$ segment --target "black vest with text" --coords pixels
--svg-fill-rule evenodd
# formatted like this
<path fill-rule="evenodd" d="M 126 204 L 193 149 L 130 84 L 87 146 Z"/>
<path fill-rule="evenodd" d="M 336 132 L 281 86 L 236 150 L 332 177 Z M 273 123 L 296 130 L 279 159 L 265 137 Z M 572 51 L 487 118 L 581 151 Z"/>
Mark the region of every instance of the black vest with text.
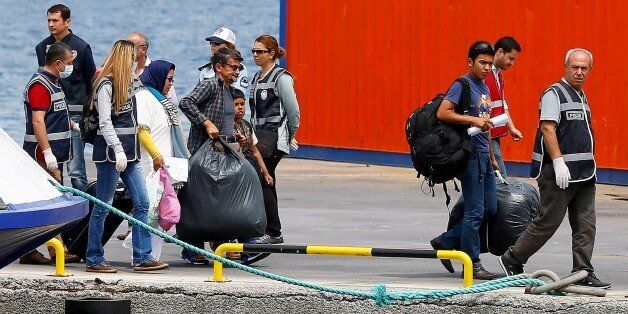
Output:
<path fill-rule="evenodd" d="M 24 150 L 36 160 L 36 150 L 39 145 L 35 137 L 31 107 L 28 100 L 28 92 L 30 87 L 36 83 L 40 83 L 47 89 L 50 94 L 51 101 L 49 109 L 47 110 L 44 118 L 48 141 L 52 151 L 58 162 L 65 162 L 69 160 L 71 156 L 71 132 L 68 109 L 65 100 L 65 96 L 60 85 L 53 83 L 51 74 L 39 68 L 38 72 L 31 77 L 23 93 L 23 98 L 26 120 L 26 131 L 23 144 Z"/>
<path fill-rule="evenodd" d="M 591 112 L 584 92 L 580 95 L 567 83 L 562 80 L 550 86 L 542 95 L 541 99 L 546 92 L 554 92 L 558 97 L 560 105 L 560 121 L 556 128 L 556 134 L 560 150 L 562 154 L 571 176 L 570 182 L 577 182 L 589 180 L 595 176 L 596 170 L 596 166 L 594 158 L 594 136 L 591 124 Z M 551 163 L 551 159 L 546 149 L 540 127 L 538 127 L 536 135 L 532 159 L 530 177 L 535 178 L 539 176 L 542 165 L 547 163 Z"/>
<path fill-rule="evenodd" d="M 127 158 L 128 162 L 139 160 L 140 156 L 139 151 L 140 147 L 139 140 L 137 133 L 137 110 L 135 94 L 135 87 L 133 87 L 128 99 L 119 109 L 117 115 L 112 104 L 111 117 L 112 123 L 116 134 L 121 143 Z M 99 128 L 94 141 L 93 154 L 93 162 L 116 162 L 115 153 L 112 147 L 108 146 Z M 94 95 L 94 105 L 97 109 L 97 95 L 101 87 L 105 84 L 110 84 L 113 90 L 113 83 L 108 79 L 104 79 L 98 86 Z M 111 99 L 116 91 L 113 91 Z"/>
<path fill-rule="evenodd" d="M 284 119 L 285 115 L 282 106 L 280 97 L 276 93 L 276 84 L 280 76 L 284 74 L 293 76 L 286 70 L 276 65 L 264 78 L 260 78 L 261 71 L 255 74 L 250 92 L 249 104 L 251 109 L 252 120 L 256 129 L 263 129 L 271 131 L 277 131 Z"/>

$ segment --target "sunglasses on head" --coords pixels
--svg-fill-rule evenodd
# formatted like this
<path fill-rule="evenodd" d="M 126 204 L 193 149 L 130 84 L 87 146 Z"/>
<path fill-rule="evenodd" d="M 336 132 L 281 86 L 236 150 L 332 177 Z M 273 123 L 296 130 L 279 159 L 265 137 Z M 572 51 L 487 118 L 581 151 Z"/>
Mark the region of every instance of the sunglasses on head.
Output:
<path fill-rule="evenodd" d="M 252 54 L 261 54 L 268 53 L 271 51 L 267 50 L 257 49 L 253 49 L 251 50 Z"/>

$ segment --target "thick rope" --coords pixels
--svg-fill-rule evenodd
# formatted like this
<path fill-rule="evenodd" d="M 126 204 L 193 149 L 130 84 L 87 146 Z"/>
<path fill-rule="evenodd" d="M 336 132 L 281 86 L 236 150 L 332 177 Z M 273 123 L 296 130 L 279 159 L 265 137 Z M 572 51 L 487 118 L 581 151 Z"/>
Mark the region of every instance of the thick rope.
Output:
<path fill-rule="evenodd" d="M 435 290 L 427 292 L 418 291 L 396 292 L 388 292 L 385 285 L 377 285 L 373 288 L 373 292 L 369 292 L 336 288 L 298 280 L 270 273 L 235 262 L 212 253 L 198 248 L 171 236 L 162 231 L 156 229 L 143 222 L 136 219 L 108 204 L 103 202 L 89 194 L 74 188 L 58 185 L 57 190 L 80 196 L 94 203 L 106 208 L 111 212 L 152 233 L 164 239 L 188 250 L 224 264 L 231 267 L 273 280 L 328 293 L 351 296 L 364 299 L 373 299 L 378 306 L 390 305 L 395 302 L 426 299 L 439 299 L 457 295 L 487 292 L 510 287 L 541 286 L 545 284 L 542 280 L 529 278 L 529 274 L 524 274 L 506 277 L 486 282 L 469 287 L 460 289 Z"/>

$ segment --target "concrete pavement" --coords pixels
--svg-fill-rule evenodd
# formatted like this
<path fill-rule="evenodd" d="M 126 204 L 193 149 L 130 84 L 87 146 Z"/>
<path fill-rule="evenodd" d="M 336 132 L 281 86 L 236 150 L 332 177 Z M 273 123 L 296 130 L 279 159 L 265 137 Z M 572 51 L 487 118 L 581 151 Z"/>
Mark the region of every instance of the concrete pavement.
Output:
<path fill-rule="evenodd" d="M 305 245 L 343 245 L 394 248 L 429 248 L 429 241 L 445 229 L 447 221 L 447 209 L 444 204 L 444 193 L 437 188 L 435 198 L 420 191 L 421 184 L 413 169 L 290 159 L 285 159 L 279 166 L 277 173 L 280 212 L 286 244 Z M 322 284 L 366 289 L 382 282 L 394 288 L 458 288 L 461 284 L 460 274 L 461 266 L 455 263 L 456 274 L 448 274 L 438 261 L 397 258 L 344 257 L 274 254 L 254 266 L 266 271 Z M 625 230 L 628 225 L 628 187 L 598 185 L 596 205 L 597 217 L 597 238 L 593 262 L 597 276 L 612 283 L 611 297 L 622 298 L 628 294 L 628 243 Z M 225 269 L 225 275 L 233 282 L 221 284 L 204 283 L 211 273 L 211 266 L 191 266 L 179 258 L 180 249 L 172 244 L 164 246 L 162 260 L 172 265 L 169 270 L 151 274 L 135 274 L 130 268 L 130 251 L 121 247 L 121 241 L 114 238 L 105 247 L 106 258 L 119 268 L 119 273 L 110 275 L 100 274 L 96 275 L 84 272 L 84 264 L 68 264 L 68 270 L 75 274 L 72 280 L 89 281 L 95 278 L 111 281 L 120 279 L 124 282 L 141 284 L 145 282 L 167 284 L 172 283 L 197 286 L 208 285 L 247 287 L 275 287 L 280 284 L 232 269 Z M 571 237 L 568 223 L 566 219 L 558 232 L 542 250 L 532 258 L 526 268 L 527 272 L 548 268 L 563 276 L 571 271 Z M 42 278 L 53 270 L 51 266 L 27 266 L 14 263 L 0 271 L 1 277 Z M 483 264 L 489 271 L 500 272 L 496 257 L 489 254 L 483 254 Z M 523 289 L 514 289 L 514 293 L 521 294 Z M 454 202 L 459 194 L 452 192 Z M 118 231 L 122 232 L 127 228 L 124 224 Z"/>

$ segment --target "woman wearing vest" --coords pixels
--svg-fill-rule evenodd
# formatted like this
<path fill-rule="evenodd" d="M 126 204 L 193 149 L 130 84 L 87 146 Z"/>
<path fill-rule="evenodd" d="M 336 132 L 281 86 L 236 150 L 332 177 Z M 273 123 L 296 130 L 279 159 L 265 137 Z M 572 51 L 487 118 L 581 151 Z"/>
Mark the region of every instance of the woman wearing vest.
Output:
<path fill-rule="evenodd" d="M 136 65 L 135 59 L 136 53 L 134 43 L 124 40 L 119 40 L 114 45 L 104 63 L 103 69 L 97 76 L 94 82 L 93 94 L 90 105 L 95 107 L 98 112 L 99 128 L 94 142 L 93 155 L 97 170 L 97 199 L 111 204 L 119 178 L 124 182 L 132 199 L 134 207 L 134 218 L 146 223 L 149 202 L 144 179 L 139 161 L 140 148 L 137 133 L 137 121 L 136 100 L 134 95 L 133 72 Z M 103 206 L 95 205 L 90 218 L 88 233 L 87 262 L 86 268 L 88 272 L 114 273 L 118 271 L 105 260 L 103 246 L 101 241 L 104 227 L 104 221 L 108 212 Z M 167 264 L 159 262 L 151 257 L 151 239 L 147 230 L 134 225 L 132 242 L 133 248 L 133 269 L 137 271 L 157 270 L 168 268 Z"/>
<path fill-rule="evenodd" d="M 281 232 L 281 225 L 278 213 L 275 170 L 284 155 L 290 153 L 290 149 L 297 150 L 298 146 L 295 137 L 299 124 L 300 117 L 299 108 L 294 89 L 292 75 L 284 69 L 274 63 L 285 55 L 285 50 L 279 46 L 276 39 L 269 35 L 262 35 L 256 39 L 252 51 L 254 62 L 262 69 L 255 74 L 250 92 L 249 102 L 252 112 L 252 120 L 258 140 L 257 146 L 263 158 L 264 163 L 275 183 L 273 186 L 262 181 L 262 184 L 267 220 L 266 234 L 262 240 L 275 244 L 283 243 L 283 238 Z"/>

